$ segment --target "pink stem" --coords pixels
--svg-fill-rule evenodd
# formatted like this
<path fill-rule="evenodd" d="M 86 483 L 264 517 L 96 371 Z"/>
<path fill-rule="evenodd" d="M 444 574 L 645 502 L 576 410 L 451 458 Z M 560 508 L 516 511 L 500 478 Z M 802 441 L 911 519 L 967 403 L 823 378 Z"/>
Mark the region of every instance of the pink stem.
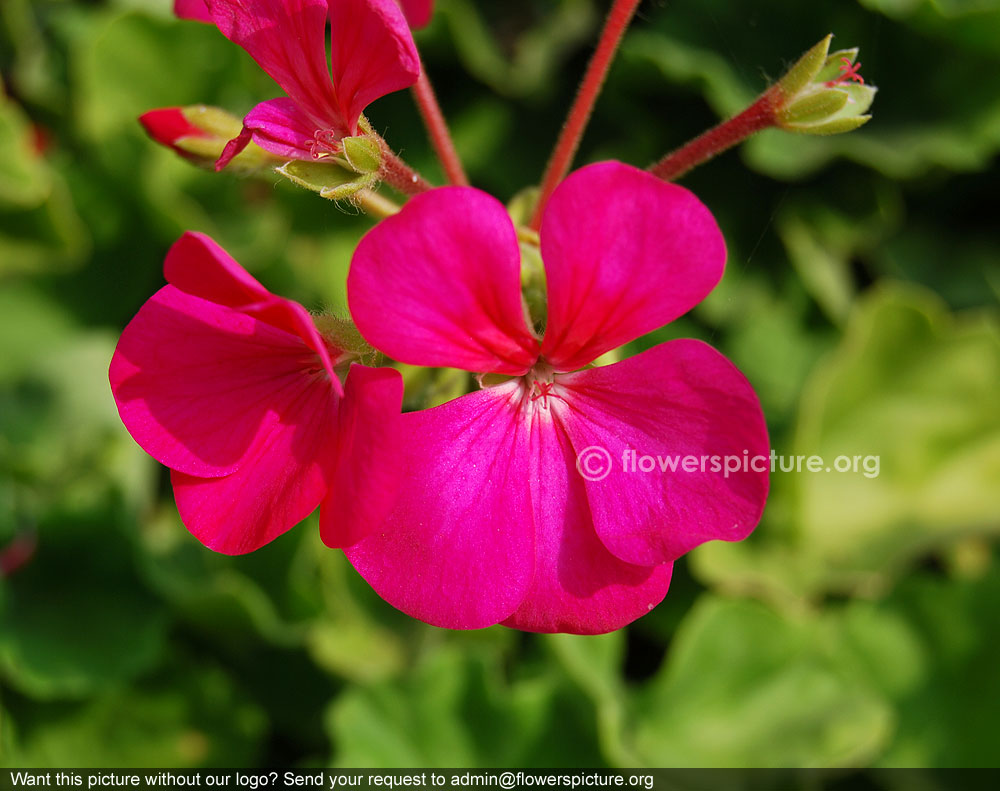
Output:
<path fill-rule="evenodd" d="M 449 183 L 457 185 L 468 185 L 469 183 L 436 96 L 425 70 L 422 65 L 420 75 L 412 90 L 417 105 L 430 137 L 431 142 L 437 154 Z"/>
<path fill-rule="evenodd" d="M 709 130 L 670 154 L 649 168 L 652 174 L 666 181 L 675 180 L 692 169 L 760 131 L 775 125 L 776 111 L 784 97 L 774 85 L 741 113 Z"/>
<path fill-rule="evenodd" d="M 432 185 L 428 182 L 391 150 L 386 141 L 379 136 L 378 139 L 382 156 L 381 179 L 404 195 L 412 196 L 432 189 Z"/>
<path fill-rule="evenodd" d="M 530 227 L 538 231 L 546 203 L 554 190 L 566 175 L 579 146 L 582 136 L 621 40 L 641 0 L 615 0 L 609 13 L 597 47 L 582 81 L 575 99 L 542 179 L 539 196 Z"/>

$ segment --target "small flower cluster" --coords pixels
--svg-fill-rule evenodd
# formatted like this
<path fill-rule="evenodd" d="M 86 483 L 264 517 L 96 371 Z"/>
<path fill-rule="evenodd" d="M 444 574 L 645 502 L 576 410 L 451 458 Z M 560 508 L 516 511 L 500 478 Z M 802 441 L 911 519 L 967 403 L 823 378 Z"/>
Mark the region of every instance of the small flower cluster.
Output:
<path fill-rule="evenodd" d="M 498 624 L 529 631 L 599 633 L 619 628 L 653 609 L 667 593 L 673 561 L 705 540 L 742 540 L 759 522 L 768 492 L 768 473 L 748 469 L 725 477 L 704 469 L 645 476 L 579 474 L 577 457 L 597 446 L 616 459 L 637 446 L 664 455 L 769 454 L 765 420 L 751 384 L 721 353 L 696 340 L 674 340 L 608 365 L 616 350 L 678 318 L 703 300 L 721 279 L 726 255 L 724 239 L 709 209 L 669 178 L 767 125 L 826 132 L 858 122 L 871 99 L 849 53 L 828 54 L 827 38 L 756 102 L 753 125 L 719 126 L 696 149 L 680 150 L 646 172 L 619 162 L 595 163 L 566 176 L 570 160 L 618 42 L 639 0 L 616 0 L 598 48 L 533 205 L 518 214 L 467 183 L 409 31 L 430 21 L 432 2 L 380 0 L 176 0 L 177 16 L 212 23 L 274 78 L 286 95 L 258 104 L 241 121 L 216 107 L 166 108 L 140 118 L 152 137 L 199 164 L 276 172 L 331 199 L 349 198 L 383 219 L 359 242 L 346 283 L 351 319 L 312 315 L 298 304 L 271 293 L 207 236 L 188 232 L 168 251 L 162 287 L 125 328 L 110 366 L 110 381 L 122 420 L 137 442 L 169 470 L 183 524 L 207 547 L 231 555 L 257 550 L 319 509 L 323 543 L 341 550 L 387 603 L 440 627 L 467 629 Z M 374 132 L 362 113 L 379 96 L 411 86 L 451 185 L 433 189 Z M 381 355 L 398 364 L 472 372 L 481 387 L 434 408 L 402 413 L 403 381 L 397 367 L 374 365 Z M 408 200 L 402 207 L 375 191 L 382 181 Z M 837 57 L 848 71 L 829 73 Z"/>

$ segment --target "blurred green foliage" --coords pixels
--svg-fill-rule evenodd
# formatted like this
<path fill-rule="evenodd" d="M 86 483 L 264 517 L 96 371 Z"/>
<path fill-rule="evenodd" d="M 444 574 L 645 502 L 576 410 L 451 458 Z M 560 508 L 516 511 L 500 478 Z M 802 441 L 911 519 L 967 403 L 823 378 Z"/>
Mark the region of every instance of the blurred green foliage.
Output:
<path fill-rule="evenodd" d="M 209 27 L 172 20 L 168 0 L 3 0 L 0 9 L 0 401 L 0 551 L 23 551 L 26 563 L 0 578 L 0 763 L 14 765 L 468 765 L 947 766 L 995 764 L 1000 721 L 1000 569 L 994 545 L 1000 529 L 1000 246 L 995 217 L 1000 118 L 1000 2 L 989 0 L 645 2 L 582 145 L 581 161 L 612 157 L 643 166 L 747 102 L 805 48 L 833 30 L 837 46 L 860 45 L 865 77 L 880 87 L 872 123 L 854 134 L 821 139 L 766 133 L 685 178 L 720 218 L 730 249 L 726 279 L 695 313 L 632 345 L 631 352 L 676 335 L 707 338 L 740 365 L 761 396 L 779 454 L 880 455 L 880 473 L 777 473 L 764 521 L 743 545 L 707 545 L 677 564 L 671 593 L 660 607 L 625 631 L 597 638 L 524 635 L 497 628 L 475 633 L 445 632 L 409 620 L 380 601 L 308 522 L 252 556 L 230 559 L 205 551 L 179 524 L 164 473 L 134 445 L 118 421 L 105 376 L 117 333 L 161 281 L 162 254 L 185 228 L 208 231 L 278 293 L 342 313 L 350 252 L 370 221 L 293 186 L 202 172 L 145 139 L 134 118 L 151 107 L 206 102 L 240 113 L 275 90 L 249 59 Z M 434 23 L 417 37 L 474 182 L 506 200 L 538 178 L 607 4 L 595 0 L 441 1 Z M 440 178 L 409 98 L 401 93 L 371 107 L 371 121 L 419 170 Z"/>

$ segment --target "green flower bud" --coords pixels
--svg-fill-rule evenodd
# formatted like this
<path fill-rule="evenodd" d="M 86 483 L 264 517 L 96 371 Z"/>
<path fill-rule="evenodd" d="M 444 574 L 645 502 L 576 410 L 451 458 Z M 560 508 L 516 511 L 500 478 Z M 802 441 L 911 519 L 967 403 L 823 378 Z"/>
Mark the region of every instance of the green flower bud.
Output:
<path fill-rule="evenodd" d="M 816 135 L 838 134 L 856 129 L 868 121 L 871 116 L 866 114 L 872 103 L 877 89 L 867 84 L 858 72 L 861 64 L 856 62 L 858 48 L 829 52 L 831 36 L 827 36 L 804 55 L 777 84 L 779 100 L 775 116 L 776 125 L 788 131 Z"/>
<path fill-rule="evenodd" d="M 344 157 L 352 168 L 358 173 L 366 174 L 378 172 L 381 166 L 381 151 L 377 142 L 368 136 L 344 137 L 342 143 Z"/>
<path fill-rule="evenodd" d="M 377 173 L 359 173 L 350 168 L 345 160 L 333 156 L 319 161 L 292 160 L 277 168 L 275 171 L 298 185 L 319 193 L 322 197 L 332 200 L 342 200 L 349 199 L 361 190 L 373 187 L 377 182 Z"/>
<path fill-rule="evenodd" d="M 203 105 L 193 105 L 184 107 L 171 107 L 152 110 L 140 116 L 139 121 L 153 140 L 172 149 L 182 156 L 196 164 L 209 168 L 213 167 L 228 142 L 239 135 L 242 129 L 241 119 L 219 108 Z M 282 160 L 252 142 L 231 161 L 230 168 L 245 173 L 256 173 L 273 167 Z"/>

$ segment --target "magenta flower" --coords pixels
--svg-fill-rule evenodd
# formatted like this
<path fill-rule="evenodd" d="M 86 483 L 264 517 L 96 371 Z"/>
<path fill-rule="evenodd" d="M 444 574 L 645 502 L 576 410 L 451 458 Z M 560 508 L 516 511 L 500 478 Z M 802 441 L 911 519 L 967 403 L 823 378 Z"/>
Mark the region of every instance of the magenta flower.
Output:
<path fill-rule="evenodd" d="M 211 24 L 213 21 L 212 16 L 206 5 L 206 0 L 174 0 L 174 12 L 177 17 L 184 19 L 199 21 Z"/>
<path fill-rule="evenodd" d="M 203 0 L 212 20 L 226 37 L 246 50 L 288 95 L 260 103 L 244 118 L 244 131 L 227 145 L 216 166 L 221 170 L 251 141 L 279 157 L 310 160 L 341 152 L 340 139 L 357 134 L 359 119 L 365 107 L 377 98 L 412 85 L 420 74 L 419 56 L 400 8 L 391 0 Z M 205 18 L 196 3 L 179 3 L 174 9 L 182 16 Z M 326 49 L 326 26 L 328 17 L 331 28 L 329 62 Z"/>
<path fill-rule="evenodd" d="M 407 20 L 412 28 L 417 29 L 421 28 L 429 24 L 433 12 L 434 0 L 397 0 L 403 10 Z"/>
<path fill-rule="evenodd" d="M 402 8 L 407 20 L 412 28 L 420 28 L 426 26 L 429 22 L 433 12 L 433 0 L 398 0 L 398 5 Z M 213 18 L 206 5 L 206 0 L 174 0 L 174 13 L 179 17 L 213 24 Z"/>
<path fill-rule="evenodd" d="M 203 544 L 226 555 L 250 552 L 273 540 L 310 514 L 324 500 L 320 527 L 327 542 L 351 543 L 359 536 L 354 527 L 379 520 L 395 486 L 396 465 L 379 453 L 398 418 L 403 389 L 397 372 L 351 364 L 352 357 L 320 334 L 309 313 L 300 304 L 272 295 L 207 236 L 187 232 L 169 251 L 164 268 L 167 283 L 143 307 L 124 330 L 111 363 L 109 377 L 122 421 L 143 450 L 170 469 L 176 502 L 184 524 Z M 367 500 L 356 496 L 361 479 L 372 494 Z M 337 373 L 348 373 L 343 386 Z"/>
<path fill-rule="evenodd" d="M 617 162 L 586 167 L 567 178 L 550 199 L 539 234 L 548 288 L 548 321 L 541 341 L 526 323 L 520 288 L 520 254 L 516 230 L 501 203 L 471 188 L 449 187 L 422 194 L 368 233 L 355 253 L 348 281 L 350 309 L 364 337 L 388 355 L 409 364 L 450 367 L 512 377 L 433 409 L 403 415 L 398 439 L 403 488 L 383 525 L 366 525 L 369 536 L 345 550 L 351 562 L 385 600 L 412 616 L 446 628 L 475 628 L 497 623 L 529 631 L 599 633 L 617 629 L 651 610 L 666 594 L 673 560 L 705 540 L 742 540 L 758 523 L 768 491 L 767 473 L 633 472 L 624 461 L 629 453 L 667 457 L 768 453 L 768 435 L 758 400 L 743 375 L 719 353 L 698 340 L 672 340 L 612 366 L 584 368 L 599 356 L 675 319 L 701 301 L 722 277 L 725 243 L 711 214 L 689 191 Z M 611 469 L 598 481 L 577 473 L 578 455 L 594 447 L 604 450 Z"/>

